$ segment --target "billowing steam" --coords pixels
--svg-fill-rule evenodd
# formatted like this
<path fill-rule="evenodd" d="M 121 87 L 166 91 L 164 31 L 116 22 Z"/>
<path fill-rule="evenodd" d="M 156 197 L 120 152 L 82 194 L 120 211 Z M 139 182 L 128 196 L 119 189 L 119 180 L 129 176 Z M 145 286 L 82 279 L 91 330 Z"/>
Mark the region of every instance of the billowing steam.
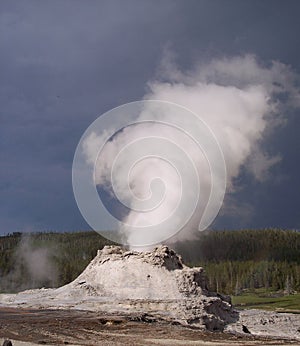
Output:
<path fill-rule="evenodd" d="M 270 156 L 263 147 L 264 135 L 284 123 L 284 109 L 288 106 L 300 106 L 299 91 L 296 87 L 296 77 L 289 67 L 278 62 L 273 62 L 268 66 L 261 66 L 254 56 L 247 56 L 215 60 L 195 66 L 189 71 L 181 72 L 167 56 L 163 61 L 159 78 L 148 83 L 149 89 L 144 99 L 168 101 L 160 103 L 145 102 L 132 121 L 130 109 L 123 109 L 122 120 L 111 122 L 107 128 L 101 128 L 100 132 L 88 130 L 81 144 L 85 159 L 94 169 L 94 182 L 101 189 L 120 202 L 120 228 L 128 243 L 134 246 L 140 246 L 154 244 L 166 239 L 182 229 L 187 230 L 199 225 L 200 230 L 210 225 L 220 209 L 224 195 L 226 182 L 228 191 L 235 192 L 234 180 L 239 174 L 242 167 L 252 173 L 254 178 L 261 181 L 267 178 L 270 168 L 280 161 L 280 155 Z M 223 155 L 225 160 L 226 170 L 224 166 Z M 174 232 L 169 231 L 173 227 Z"/>
<path fill-rule="evenodd" d="M 217 137 L 225 157 L 227 171 L 228 185 L 232 189 L 233 178 L 237 177 L 243 165 L 257 179 L 261 181 L 266 178 L 269 170 L 272 166 L 280 161 L 280 156 L 270 157 L 261 145 L 266 132 L 274 129 L 285 122 L 284 112 L 287 106 L 300 106 L 300 95 L 296 85 L 297 76 L 292 72 L 288 66 L 278 62 L 274 62 L 268 67 L 260 66 L 254 56 L 250 55 L 228 59 L 214 60 L 207 64 L 200 64 L 185 74 L 178 70 L 172 61 L 167 55 L 163 61 L 161 73 L 165 72 L 163 78 L 169 81 L 161 82 L 157 80 L 149 83 L 150 91 L 145 98 L 171 101 L 183 105 L 197 114 L 207 123 Z"/>

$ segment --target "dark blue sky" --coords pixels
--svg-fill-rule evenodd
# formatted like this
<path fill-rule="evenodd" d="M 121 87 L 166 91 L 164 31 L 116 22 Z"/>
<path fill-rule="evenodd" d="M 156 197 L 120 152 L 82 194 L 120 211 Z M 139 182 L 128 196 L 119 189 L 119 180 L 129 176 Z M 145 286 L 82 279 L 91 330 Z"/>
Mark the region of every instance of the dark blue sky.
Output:
<path fill-rule="evenodd" d="M 124 103 L 141 99 L 146 92 L 147 82 L 153 78 L 162 57 L 164 47 L 169 46 L 175 52 L 179 66 L 185 69 L 199 59 L 208 60 L 214 57 L 251 53 L 257 55 L 258 59 L 266 64 L 272 60 L 278 60 L 292 67 L 295 72 L 300 74 L 300 2 L 296 0 L 262 0 L 242 1 L 238 0 L 176 1 L 141 0 L 113 1 L 0 1 L 0 217 L 0 235 L 15 231 L 36 230 L 76 230 L 89 228 L 80 214 L 73 196 L 71 174 L 73 156 L 77 144 L 84 130 L 102 113 Z M 285 127 L 280 128 L 268 143 L 270 153 L 281 153 L 282 161 L 273 167 L 270 179 L 262 183 L 255 182 L 245 174 L 239 178 L 240 191 L 235 198 L 244 209 L 248 206 L 251 214 L 221 217 L 216 221 L 219 228 L 249 227 L 253 228 L 270 226 L 300 229 L 300 212 L 299 181 L 300 115 L 298 110 L 287 114 L 288 121 Z"/>

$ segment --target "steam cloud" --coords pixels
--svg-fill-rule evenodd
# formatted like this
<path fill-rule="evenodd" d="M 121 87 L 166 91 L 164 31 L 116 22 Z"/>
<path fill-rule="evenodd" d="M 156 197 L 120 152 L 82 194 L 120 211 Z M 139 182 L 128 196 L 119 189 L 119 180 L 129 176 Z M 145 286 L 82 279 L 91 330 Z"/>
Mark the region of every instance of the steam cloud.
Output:
<path fill-rule="evenodd" d="M 51 260 L 52 253 L 50 248 L 41 247 L 37 248 L 33 246 L 30 237 L 24 235 L 16 252 L 16 254 L 18 261 L 23 263 L 28 273 L 32 286 L 38 286 L 45 283 L 52 286 L 56 283 L 57 273 L 56 269 Z"/>
<path fill-rule="evenodd" d="M 20 290 L 44 286 L 51 287 L 55 286 L 57 282 L 58 274 L 57 270 L 51 258 L 53 254 L 51 248 L 39 247 L 34 246 L 30 235 L 23 234 L 20 242 L 13 255 L 14 263 L 13 269 L 5 276 L 1 276 L 0 289 L 9 291 L 16 290 Z"/>
<path fill-rule="evenodd" d="M 216 59 L 207 64 L 200 64 L 185 74 L 180 71 L 172 61 L 172 57 L 167 53 L 163 61 L 161 71 L 164 78 L 168 79 L 168 82 L 153 81 L 149 83 L 150 91 L 146 96 L 146 98 L 167 100 L 181 104 L 198 114 L 205 120 L 215 134 L 221 146 L 225 157 L 229 188 L 234 189 L 232 183 L 234 178 L 238 176 L 242 165 L 259 181 L 266 179 L 270 168 L 280 161 L 280 156 L 269 156 L 262 146 L 263 137 L 267 131 L 271 131 L 285 122 L 284 112 L 287 107 L 300 107 L 300 95 L 296 85 L 298 78 L 289 67 L 279 62 L 273 61 L 269 67 L 264 67 L 258 64 L 257 59 L 252 55 L 247 55 L 243 57 L 225 58 L 220 60 Z"/>
<path fill-rule="evenodd" d="M 234 180 L 240 173 L 242 167 L 252 174 L 255 180 L 262 181 L 267 179 L 270 168 L 281 160 L 280 155 L 272 156 L 267 153 L 264 147 L 264 137 L 286 121 L 284 114 L 286 107 L 299 107 L 300 103 L 299 90 L 296 86 L 298 77 L 288 66 L 276 61 L 267 66 L 260 65 L 255 56 L 250 55 L 213 60 L 208 63 L 201 63 L 186 72 L 180 71 L 174 62 L 170 53 L 166 53 L 158 73 L 159 77 L 148 83 L 149 90 L 145 96 L 145 100 L 162 100 L 178 104 L 197 114 L 209 127 L 219 143 L 225 158 L 227 177 L 227 192 L 235 193 Z M 135 147 L 142 147 L 147 153 L 147 146 L 152 146 L 153 142 L 142 141 L 139 145 L 137 140 L 151 136 L 165 138 L 179 146 L 188 156 L 194 164 L 201 180 L 201 195 L 189 222 L 183 226 L 185 231 L 198 225 L 211 194 L 211 172 L 206 158 L 212 153 L 200 151 L 192 140 L 188 138 L 185 133 L 171 126 L 163 125 L 160 121 L 171 122 L 175 114 L 162 111 L 159 119 L 160 123 L 142 123 L 127 127 L 120 131 L 116 125 L 116 134 L 107 142 L 96 162 L 94 179 L 97 185 L 111 193 L 113 184 L 114 195 L 128 206 L 127 214 L 123 218 L 121 228 L 130 244 L 135 244 L 138 237 L 144 237 L 145 244 L 157 241 L 155 234 L 132 231 L 132 227 L 159 224 L 169 217 L 178 218 L 182 217 L 180 208 L 176 208 L 183 193 L 188 195 L 196 189 L 195 180 L 190 177 L 188 172 L 183 173 L 187 184 L 182 192 L 181 176 L 169 162 L 156 157 L 148 157 L 145 153 L 145 159 L 138 162 L 134 161 L 136 150 L 127 150 L 129 144 L 135 143 Z M 99 135 L 93 132 L 86 139 L 83 144 L 87 162 L 93 164 L 98 154 L 99 142 L 105 133 Z M 147 212 L 137 212 L 136 199 L 152 201 Z M 170 149 L 167 155 L 182 168 L 185 163 L 176 161 L 177 150 Z M 214 177 L 214 188 L 222 190 L 221 175 L 217 172 Z M 143 109 L 136 122 L 146 120 L 149 109 Z M 125 176 L 122 167 L 128 166 L 128 162 L 133 163 Z M 163 186 L 155 181 L 157 177 L 163 182 Z M 161 151 L 165 146 L 161 141 Z M 117 173 L 111 174 L 114 168 Z M 114 158 L 118 158 L 116 165 Z M 161 227 L 160 232 L 165 232 Z"/>

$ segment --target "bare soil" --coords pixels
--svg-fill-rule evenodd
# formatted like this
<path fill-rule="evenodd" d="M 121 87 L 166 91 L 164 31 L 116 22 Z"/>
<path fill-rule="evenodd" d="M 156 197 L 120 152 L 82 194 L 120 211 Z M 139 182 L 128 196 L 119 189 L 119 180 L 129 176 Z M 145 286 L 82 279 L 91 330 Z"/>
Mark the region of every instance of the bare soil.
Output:
<path fill-rule="evenodd" d="M 284 340 L 246 336 L 232 335 L 219 332 L 214 333 L 191 328 L 180 325 L 175 325 L 161 321 L 155 321 L 148 315 L 125 316 L 100 314 L 95 312 L 72 310 L 39 310 L 8 308 L 0 308 L 0 346 L 5 338 L 16 340 L 30 342 L 26 345 L 36 344 L 53 345 L 205 345 L 209 346 L 220 345 L 284 345 L 299 344 L 298 342 Z"/>

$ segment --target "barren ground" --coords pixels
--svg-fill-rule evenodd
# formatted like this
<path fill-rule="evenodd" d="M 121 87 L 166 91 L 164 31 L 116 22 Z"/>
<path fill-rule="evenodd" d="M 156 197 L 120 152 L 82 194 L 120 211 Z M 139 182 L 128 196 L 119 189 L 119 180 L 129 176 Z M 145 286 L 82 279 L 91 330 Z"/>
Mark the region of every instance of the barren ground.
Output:
<path fill-rule="evenodd" d="M 118 315 L 105 315 L 94 312 L 74 310 L 36 310 L 9 308 L 0 308 L 0 346 L 5 338 L 13 339 L 13 346 L 38 344 L 51 345 L 205 345 L 209 346 L 218 345 L 284 345 L 299 344 L 298 342 L 284 340 L 230 335 L 222 333 L 216 333 L 206 332 L 178 325 L 174 325 L 164 322 L 151 322 L 150 316 L 144 315 L 137 315 L 130 318 Z M 20 343 L 16 340 L 27 342 L 25 343 Z"/>

